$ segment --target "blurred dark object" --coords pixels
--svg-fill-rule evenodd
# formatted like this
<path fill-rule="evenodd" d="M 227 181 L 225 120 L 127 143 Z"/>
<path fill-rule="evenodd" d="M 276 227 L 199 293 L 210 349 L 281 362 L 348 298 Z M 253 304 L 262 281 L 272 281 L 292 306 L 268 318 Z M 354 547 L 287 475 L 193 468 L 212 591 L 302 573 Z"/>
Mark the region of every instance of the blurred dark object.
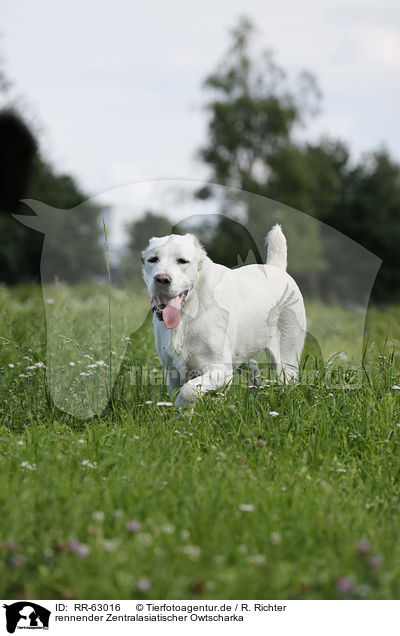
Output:
<path fill-rule="evenodd" d="M 159 213 L 149 210 L 145 210 L 142 217 L 135 221 L 127 224 L 126 229 L 128 237 L 127 247 L 122 254 L 118 274 L 119 283 L 130 285 L 133 279 L 141 280 L 141 270 L 140 253 L 147 245 L 151 237 L 158 236 L 163 236 L 171 233 L 172 222 L 165 216 Z"/>
<path fill-rule="evenodd" d="M 43 244 L 43 233 L 30 229 L 11 216 L 16 213 L 32 215 L 32 210 L 20 200 L 26 198 L 42 202 L 56 209 L 65 210 L 68 215 L 69 211 L 88 199 L 70 175 L 57 175 L 51 165 L 42 159 L 38 151 L 38 145 L 33 134 L 18 113 L 11 110 L 3 110 L 0 114 L 0 282 L 11 284 L 30 282 L 40 282 L 40 262 Z M 104 270 L 104 261 L 100 215 L 102 210 L 88 201 L 77 224 L 74 216 L 55 215 L 50 224 L 53 230 L 49 248 L 53 250 L 54 257 L 62 260 L 65 274 L 71 283 L 98 275 L 102 275 Z"/>
<path fill-rule="evenodd" d="M 0 212 L 12 213 L 18 209 L 20 199 L 26 195 L 27 188 L 32 169 L 33 160 L 37 150 L 37 143 L 32 133 L 19 115 L 11 110 L 2 110 L 0 114 Z"/>
<path fill-rule="evenodd" d="M 152 212 L 151 210 L 146 210 L 141 218 L 130 225 L 127 229 L 129 237 L 128 245 L 130 250 L 139 251 L 145 249 L 151 237 L 158 236 L 163 236 L 171 233 L 171 222 L 164 216 L 160 214 Z"/>
<path fill-rule="evenodd" d="M 221 214 L 202 215 L 194 215 L 175 224 L 172 229 L 172 233 L 179 234 L 192 233 L 196 235 L 205 248 L 208 255 L 214 262 L 221 263 L 230 268 L 234 268 L 244 264 L 265 263 L 252 236 L 246 227 L 237 221 Z M 212 192 L 210 188 L 210 197 Z M 268 232 L 266 228 L 264 233 Z"/>

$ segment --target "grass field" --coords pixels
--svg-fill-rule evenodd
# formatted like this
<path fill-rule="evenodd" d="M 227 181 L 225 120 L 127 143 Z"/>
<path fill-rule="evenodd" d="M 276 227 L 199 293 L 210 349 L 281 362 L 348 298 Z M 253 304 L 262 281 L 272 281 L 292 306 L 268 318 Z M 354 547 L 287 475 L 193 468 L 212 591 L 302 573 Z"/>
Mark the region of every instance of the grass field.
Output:
<path fill-rule="evenodd" d="M 122 296 L 116 299 L 121 310 L 116 319 L 115 360 L 125 359 L 114 389 L 112 406 L 86 422 L 63 412 L 52 405 L 46 380 L 46 328 L 44 306 L 55 338 L 61 337 L 59 380 L 65 372 L 67 389 L 72 368 L 67 361 L 103 374 L 109 362 L 93 367 L 107 343 L 107 330 L 98 333 L 98 317 L 107 314 L 107 296 L 97 297 L 86 288 L 49 290 L 55 302 L 44 304 L 40 288 L 22 287 L 15 290 L 0 289 L 0 516 L 0 598 L 61 598 L 114 599 L 137 598 L 246 598 L 265 599 L 400 598 L 400 399 L 398 361 L 400 334 L 400 308 L 369 311 L 370 330 L 365 368 L 354 384 L 329 382 L 321 369 L 296 386 L 282 386 L 274 382 L 255 393 L 244 386 L 235 387 L 224 399 L 207 398 L 197 404 L 194 415 L 175 414 L 172 408 L 156 402 L 170 402 L 162 384 L 133 383 L 128 366 L 160 369 L 149 324 L 143 326 L 126 352 L 123 339 L 136 311 L 146 311 L 138 300 L 127 310 Z M 349 342 L 326 342 L 331 355 L 355 344 L 352 312 L 315 306 L 308 308 L 311 325 L 334 319 L 346 325 Z M 80 325 L 76 341 L 70 342 L 73 324 Z"/>

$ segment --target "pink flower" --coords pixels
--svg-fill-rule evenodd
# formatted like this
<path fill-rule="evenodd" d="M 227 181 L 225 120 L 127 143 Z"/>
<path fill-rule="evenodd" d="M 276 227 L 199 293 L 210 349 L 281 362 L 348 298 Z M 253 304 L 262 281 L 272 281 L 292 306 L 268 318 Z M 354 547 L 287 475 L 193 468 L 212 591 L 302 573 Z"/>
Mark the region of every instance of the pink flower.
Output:
<path fill-rule="evenodd" d="M 371 545 L 367 537 L 363 536 L 360 540 L 357 547 L 358 552 L 361 556 L 365 556 L 370 552 L 371 546 Z"/>
<path fill-rule="evenodd" d="M 23 557 L 19 555 L 15 555 L 11 557 L 10 562 L 10 567 L 14 569 L 14 568 L 18 568 L 22 566 L 25 560 L 24 557 Z"/>
<path fill-rule="evenodd" d="M 354 591 L 355 587 L 355 583 L 353 578 L 351 577 L 343 577 L 336 580 L 336 587 L 339 592 L 344 595 L 348 595 L 352 593 Z"/>
<path fill-rule="evenodd" d="M 69 540 L 68 545 L 68 550 L 72 552 L 76 552 L 79 546 L 79 541 L 75 538 L 73 538 Z"/>
<path fill-rule="evenodd" d="M 87 544 L 81 543 L 75 538 L 71 538 L 67 546 L 69 551 L 75 553 L 82 559 L 86 559 L 88 556 L 90 552 L 90 548 Z"/>
<path fill-rule="evenodd" d="M 131 520 L 127 522 L 126 526 L 127 530 L 134 533 L 139 531 L 141 527 L 141 523 L 137 521 L 133 520 Z"/>
<path fill-rule="evenodd" d="M 140 578 L 137 583 L 137 588 L 142 592 L 148 592 L 151 587 L 151 583 L 149 579 L 145 578 Z"/>
<path fill-rule="evenodd" d="M 86 544 L 82 543 L 80 543 L 76 552 L 79 555 L 81 559 L 86 559 L 88 556 L 90 552 L 90 546 Z"/>
<path fill-rule="evenodd" d="M 373 570 L 378 570 L 381 565 L 383 561 L 382 555 L 378 554 L 372 554 L 369 559 L 368 562 L 369 567 Z"/>

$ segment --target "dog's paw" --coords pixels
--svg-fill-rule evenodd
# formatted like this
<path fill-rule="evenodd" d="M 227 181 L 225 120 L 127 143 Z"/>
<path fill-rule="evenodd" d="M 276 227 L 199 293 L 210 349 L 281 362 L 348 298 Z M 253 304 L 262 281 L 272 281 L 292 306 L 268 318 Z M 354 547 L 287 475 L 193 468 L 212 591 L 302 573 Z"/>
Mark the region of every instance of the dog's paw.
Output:
<path fill-rule="evenodd" d="M 178 394 L 175 401 L 175 408 L 187 408 L 195 403 L 199 396 L 199 390 L 197 389 L 188 382 L 181 388 Z"/>

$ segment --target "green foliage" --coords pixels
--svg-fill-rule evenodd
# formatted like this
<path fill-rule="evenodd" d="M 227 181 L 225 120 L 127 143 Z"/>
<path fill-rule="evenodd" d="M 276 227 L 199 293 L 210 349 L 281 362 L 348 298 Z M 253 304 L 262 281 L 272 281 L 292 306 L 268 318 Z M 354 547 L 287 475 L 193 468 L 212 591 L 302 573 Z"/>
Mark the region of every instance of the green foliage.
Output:
<path fill-rule="evenodd" d="M 350 172 L 349 161 L 349 152 L 345 143 L 325 138 L 317 144 L 310 144 L 300 145 L 293 143 L 280 150 L 271 160 L 271 174 L 266 191 L 268 196 L 325 221 L 332 216 L 332 211 L 336 209 L 339 200 L 343 195 L 344 184 Z"/>
<path fill-rule="evenodd" d="M 232 45 L 215 70 L 205 81 L 205 87 L 213 96 L 206 106 L 209 116 L 207 144 L 200 150 L 200 157 L 210 168 L 211 180 L 268 197 L 313 216 L 349 236 L 385 261 L 375 286 L 373 296 L 377 300 L 400 298 L 400 267 L 398 247 L 399 233 L 400 165 L 384 151 L 373 153 L 354 167 L 346 143 L 334 139 L 324 138 L 317 143 L 299 142 L 297 134 L 300 126 L 305 124 L 316 113 L 320 95 L 314 77 L 304 72 L 297 81 L 289 86 L 284 73 L 275 63 L 269 50 L 258 55 L 253 53 L 254 27 L 247 19 L 242 19 L 232 33 Z M 297 263 L 291 263 L 291 272 L 316 292 L 327 284 L 324 278 L 325 265 L 322 253 L 311 261 L 308 255 L 314 251 L 310 247 L 318 241 L 318 228 L 314 226 L 313 231 L 302 237 L 303 246 L 298 246 Z M 248 210 L 248 228 L 257 234 L 266 232 L 263 216 L 255 206 Z M 295 235 L 297 230 L 294 226 L 287 231 Z M 207 194 L 204 189 L 198 194 L 203 197 Z M 230 258 L 227 252 L 221 262 Z"/>
<path fill-rule="evenodd" d="M 400 165 L 384 149 L 366 156 L 363 163 L 355 168 L 346 179 L 341 199 L 336 206 L 329 211 L 326 220 L 329 224 L 338 226 L 341 231 L 360 243 L 383 259 L 383 264 L 374 291 L 376 300 L 389 302 L 400 295 L 400 259 L 398 246 L 400 239 Z"/>
<path fill-rule="evenodd" d="M 319 97 L 319 92 L 313 77 L 307 73 L 300 74 L 294 91 L 288 87 L 284 72 L 275 63 L 271 51 L 264 51 L 258 59 L 251 56 L 251 49 L 254 27 L 247 19 L 241 19 L 237 28 L 232 30 L 232 45 L 214 72 L 205 80 L 205 85 L 215 96 L 206 106 L 210 115 L 208 133 L 208 144 L 200 150 L 200 156 L 212 169 L 213 178 L 221 183 L 234 186 L 250 192 L 265 194 L 265 185 L 269 175 L 271 159 L 290 142 L 293 131 L 306 120 L 308 115 L 315 110 Z"/>

